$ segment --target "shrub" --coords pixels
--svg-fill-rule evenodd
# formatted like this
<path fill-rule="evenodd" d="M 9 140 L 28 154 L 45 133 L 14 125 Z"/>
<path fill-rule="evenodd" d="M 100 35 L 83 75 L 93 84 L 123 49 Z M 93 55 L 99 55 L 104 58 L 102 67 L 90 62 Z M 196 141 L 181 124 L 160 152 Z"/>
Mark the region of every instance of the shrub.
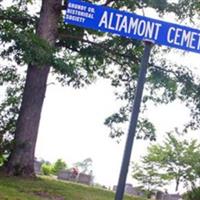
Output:
<path fill-rule="evenodd" d="M 200 197 L 200 188 L 197 188 L 193 189 L 194 190 L 187 192 L 185 195 L 184 193 L 183 199 L 186 200 L 198 200 Z"/>
<path fill-rule="evenodd" d="M 59 159 L 53 164 L 52 169 L 53 174 L 57 175 L 60 171 L 66 169 L 67 168 L 67 164 L 65 163 L 66 162 L 61 159 Z"/>
<path fill-rule="evenodd" d="M 47 164 L 46 163 L 42 164 L 42 172 L 43 174 L 48 176 L 52 174 L 53 172 L 53 168 L 51 164 Z"/>

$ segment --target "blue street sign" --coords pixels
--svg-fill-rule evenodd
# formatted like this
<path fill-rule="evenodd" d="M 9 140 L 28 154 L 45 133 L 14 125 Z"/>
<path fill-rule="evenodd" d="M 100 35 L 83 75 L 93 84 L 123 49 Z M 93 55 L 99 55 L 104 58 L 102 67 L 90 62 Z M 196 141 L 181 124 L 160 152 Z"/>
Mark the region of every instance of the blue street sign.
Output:
<path fill-rule="evenodd" d="M 200 30 L 195 29 L 184 26 L 179 25 L 158 20 L 118 10 L 109 7 L 101 6 L 78 0 L 69 0 L 68 5 L 66 12 L 65 19 L 65 23 L 101 31 L 120 35 L 121 36 L 127 37 L 140 40 L 150 40 L 158 44 L 176 48 L 189 51 L 200 53 Z"/>

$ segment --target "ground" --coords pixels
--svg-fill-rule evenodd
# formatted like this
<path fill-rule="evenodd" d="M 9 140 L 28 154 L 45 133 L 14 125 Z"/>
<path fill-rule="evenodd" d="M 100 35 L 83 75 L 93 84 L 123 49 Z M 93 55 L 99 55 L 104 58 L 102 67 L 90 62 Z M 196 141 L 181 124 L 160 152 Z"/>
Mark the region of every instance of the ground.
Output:
<path fill-rule="evenodd" d="M 25 179 L 14 177 L 10 177 L 0 176 L 0 200 L 114 200 L 114 192 L 97 188 L 79 184 L 62 181 L 53 180 L 53 179 L 45 177 L 39 177 L 35 179 Z M 145 200 L 138 197 L 134 197 L 126 196 L 123 200 Z"/>

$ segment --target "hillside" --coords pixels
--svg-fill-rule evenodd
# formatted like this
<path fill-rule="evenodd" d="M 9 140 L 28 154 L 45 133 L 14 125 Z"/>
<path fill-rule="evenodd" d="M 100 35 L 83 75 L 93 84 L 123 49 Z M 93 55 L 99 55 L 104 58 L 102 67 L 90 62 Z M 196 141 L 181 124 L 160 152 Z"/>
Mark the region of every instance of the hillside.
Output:
<path fill-rule="evenodd" d="M 35 179 L 27 179 L 8 177 L 0 176 L 0 200 L 114 200 L 114 194 L 113 192 L 100 189 L 79 184 L 72 183 L 68 182 L 60 181 L 42 177 Z M 124 200 L 145 200 L 137 197 L 132 197 L 126 196 Z"/>

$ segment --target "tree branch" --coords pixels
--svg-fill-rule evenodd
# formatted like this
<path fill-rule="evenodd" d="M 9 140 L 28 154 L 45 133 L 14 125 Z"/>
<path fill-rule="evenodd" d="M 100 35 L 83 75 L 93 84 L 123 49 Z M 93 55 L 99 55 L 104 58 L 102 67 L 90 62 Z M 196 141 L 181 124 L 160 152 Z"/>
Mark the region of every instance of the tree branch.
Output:
<path fill-rule="evenodd" d="M 0 10 L 0 21 L 3 20 L 7 20 L 13 22 L 15 24 L 19 24 L 24 25 L 31 24 L 36 25 L 37 19 L 36 17 L 20 16 L 18 12 L 16 15 L 8 15 L 7 12 L 6 14 L 4 10 Z"/>
<path fill-rule="evenodd" d="M 159 70 L 164 72 L 173 74 L 176 78 L 180 78 L 179 77 L 176 72 L 170 69 L 163 68 L 159 66 L 154 65 L 153 67 Z"/>
<path fill-rule="evenodd" d="M 125 58 L 129 60 L 134 60 L 132 61 L 137 62 L 139 61 L 137 57 L 133 55 L 131 56 L 124 54 L 119 53 L 119 52 L 112 49 L 111 49 L 105 45 L 103 44 L 99 44 L 89 40 L 84 39 L 81 37 L 76 36 L 63 33 L 61 34 L 59 34 L 59 38 L 62 39 L 66 39 L 66 40 L 70 38 L 71 39 L 73 39 L 81 41 L 81 42 L 90 44 L 95 46 L 106 51 L 112 55 L 114 54 L 121 57 Z M 114 59 L 111 55 L 112 60 Z M 127 63 L 125 64 L 129 64 L 131 63 Z M 116 60 L 115 61 L 116 63 Z"/>
<path fill-rule="evenodd" d="M 111 3 L 113 2 L 117 2 L 119 0 L 107 0 L 105 4 L 103 4 L 103 6 L 107 6 Z"/>
<path fill-rule="evenodd" d="M 105 55 L 111 60 L 119 65 L 122 65 L 122 63 L 121 63 L 111 55 L 107 54 Z M 75 52 L 80 53 L 80 51 L 76 49 L 69 47 L 65 47 L 68 49 Z M 127 62 L 126 64 L 128 64 Z M 110 52 L 109 51 L 109 53 L 110 53 Z"/>

